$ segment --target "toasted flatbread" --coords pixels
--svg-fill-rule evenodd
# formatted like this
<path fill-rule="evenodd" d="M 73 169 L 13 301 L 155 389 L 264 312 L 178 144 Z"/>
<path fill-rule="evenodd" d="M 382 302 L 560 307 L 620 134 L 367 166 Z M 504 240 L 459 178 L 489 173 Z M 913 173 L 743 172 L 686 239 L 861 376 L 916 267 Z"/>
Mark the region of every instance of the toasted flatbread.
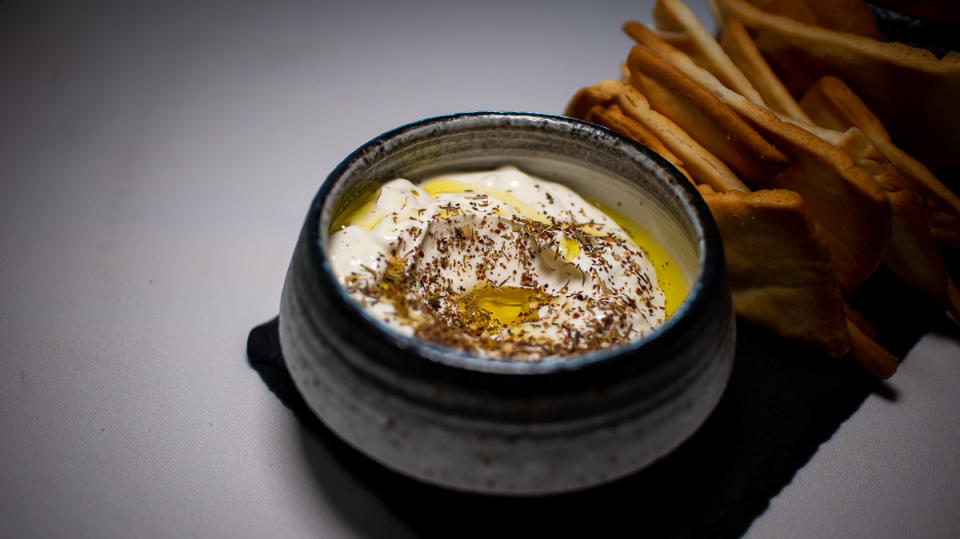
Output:
<path fill-rule="evenodd" d="M 701 67 L 707 70 L 728 88 L 742 95 L 755 104 L 767 107 L 783 115 L 800 120 L 808 120 L 802 110 L 770 68 L 740 22 L 733 18 L 720 27 L 721 42 L 716 41 L 707 31 L 689 8 L 679 0 L 658 0 L 652 13 L 657 36 L 688 55 Z M 644 25 L 634 22 L 624 24 L 624 31 L 640 43 L 644 44 Z"/>
<path fill-rule="evenodd" d="M 957 287 L 949 275 L 937 244 L 932 234 L 928 219 L 921 202 L 911 185 L 880 149 L 857 127 L 853 126 L 842 132 L 814 125 L 808 125 L 804 128 L 844 152 L 853 160 L 857 167 L 867 172 L 884 191 L 890 204 L 891 215 L 889 240 L 883 262 L 902 283 L 925 292 L 942 302 L 955 317 L 960 319 L 960 299 Z"/>
<path fill-rule="evenodd" d="M 755 0 L 748 0 L 750 3 L 768 13 L 787 17 L 801 23 L 819 26 L 827 29 L 854 34 L 879 40 L 883 37 L 875 19 L 865 1 L 861 0 L 775 0 L 771 1 Z"/>
<path fill-rule="evenodd" d="M 670 153 L 662 155 L 680 168 L 698 183 L 709 185 L 720 191 L 734 190 L 747 191 L 747 187 L 723 162 L 704 148 L 668 118 L 651 109 L 647 100 L 637 89 L 622 82 L 610 79 L 579 90 L 571 100 L 565 111 L 566 115 L 602 124 L 657 150 L 656 144 L 662 144 Z M 610 105 L 616 105 L 621 115 L 612 121 L 617 113 L 612 111 Z M 653 145 L 647 143 L 644 139 L 651 135 L 657 140 Z M 638 126 L 643 129 L 633 129 L 634 134 L 630 134 L 631 125 Z"/>
<path fill-rule="evenodd" d="M 801 196 L 787 190 L 765 190 L 749 193 L 732 192 L 720 193 L 701 187 L 701 192 L 717 223 L 724 243 L 735 307 L 738 316 L 782 336 L 805 342 L 834 357 L 848 356 L 869 372 L 881 378 L 889 378 L 897 369 L 898 359 L 872 340 L 877 330 L 862 314 L 850 308 L 843 299 L 831 268 L 830 255 L 819 238 L 816 224 L 805 210 Z"/>
<path fill-rule="evenodd" d="M 940 242 L 955 247 L 960 247 L 960 197 L 940 182 L 929 169 L 895 145 L 881 122 L 846 84 L 836 77 L 828 76 L 822 78 L 808 90 L 800 104 L 813 120 L 820 125 L 842 131 L 855 126 L 869 138 L 911 185 L 923 201 L 934 237 Z"/>
<path fill-rule="evenodd" d="M 651 51 L 642 47 L 635 47 L 627 58 L 631 74 L 630 82 L 648 98 L 651 107 L 669 118 L 709 151 L 721 159 L 746 182 L 762 183 L 786 168 L 788 160 L 785 155 L 761 136 L 735 113 L 700 86 L 687 83 L 672 66 L 661 60 Z M 643 40 L 659 39 L 645 28 Z M 630 60 L 635 56 L 645 56 L 644 60 Z"/>
<path fill-rule="evenodd" d="M 876 184 L 886 193 L 891 212 L 889 241 L 882 261 L 903 283 L 928 293 L 942 302 L 955 317 L 960 318 L 960 304 L 954 291 L 957 287 L 948 274 L 920 199 L 910 184 L 881 150 L 859 128 L 852 126 L 843 131 L 797 122 L 800 127 L 847 154 L 857 167 L 870 174 Z"/>
<path fill-rule="evenodd" d="M 768 13 L 783 16 L 802 23 L 816 25 L 816 16 L 809 8 L 806 3 L 801 0 L 747 0 L 753 5 Z"/>
<path fill-rule="evenodd" d="M 909 183 L 892 163 L 862 135 L 853 137 L 860 132 L 854 126 L 845 134 L 849 141 L 848 145 L 840 142 L 839 147 L 846 149 L 854 158 L 857 165 L 871 174 L 876 182 L 886 191 L 892 213 L 890 242 L 883 262 L 901 282 L 925 292 L 941 301 L 956 318 L 960 320 L 960 303 L 954 291 L 957 287 L 950 277 L 938 247 L 931 233 L 926 214 L 919 199 Z"/>
<path fill-rule="evenodd" d="M 689 180 L 694 183 L 689 173 L 684 169 L 682 160 L 667 148 L 654 133 L 632 118 L 626 115 L 617 103 L 610 103 L 606 104 L 598 104 L 591 108 L 585 120 L 597 123 L 640 143 L 648 147 L 671 163 Z"/>
<path fill-rule="evenodd" d="M 720 43 L 723 49 L 751 82 L 771 110 L 788 118 L 801 121 L 810 121 L 810 119 L 797 102 L 776 76 L 767 63 L 740 21 L 736 19 L 730 19 L 724 28 L 720 39 Z"/>
<path fill-rule="evenodd" d="M 888 379 L 896 372 L 898 365 L 898 359 L 868 336 L 855 324 L 849 319 L 847 324 L 850 342 L 850 356 L 866 371 L 882 379 Z"/>
<path fill-rule="evenodd" d="M 816 25 L 832 30 L 853 34 L 882 41 L 883 35 L 870 9 L 864 0 L 801 0 L 814 15 Z"/>
<path fill-rule="evenodd" d="M 846 312 L 847 320 L 853 323 L 859 328 L 861 332 L 872 339 L 874 339 L 879 335 L 879 331 L 873 323 L 860 312 L 854 309 L 848 304 L 846 304 Z"/>
<path fill-rule="evenodd" d="M 691 56 L 698 64 L 712 73 L 725 85 L 759 105 L 764 105 L 762 97 L 747 78 L 727 55 L 716 41 L 703 26 L 692 11 L 681 0 L 657 0 L 653 10 L 654 29 L 660 37 Z M 628 23 L 623 27 L 628 36 L 633 23 Z"/>
<path fill-rule="evenodd" d="M 695 86 L 701 90 L 706 89 L 745 120 L 752 128 L 790 157 L 790 166 L 763 185 L 793 190 L 802 196 L 811 214 L 823 229 L 823 235 L 832 256 L 838 279 L 844 291 L 850 291 L 867 277 L 881 262 L 887 244 L 890 222 L 890 207 L 885 193 L 865 171 L 856 166 L 846 153 L 800 127 L 780 120 L 772 112 L 757 106 L 725 87 L 712 75 L 698 66 L 686 55 L 658 39 L 653 44 L 657 50 L 676 70 L 662 69 L 664 59 L 644 47 L 636 46 L 632 49 L 627 62 L 631 72 L 660 77 L 666 85 L 687 96 L 700 94 L 687 89 Z"/>
<path fill-rule="evenodd" d="M 780 335 L 809 343 L 835 357 L 841 357 L 849 351 L 849 342 L 843 298 L 833 272 L 830 255 L 817 234 L 816 225 L 807 212 L 801 196 L 789 190 L 763 190 L 750 193 L 731 192 L 718 193 L 700 189 L 716 221 L 723 241 L 735 306 L 738 315 L 751 322 L 770 329 Z"/>
<path fill-rule="evenodd" d="M 801 96 L 824 75 L 838 75 L 855 91 L 886 126 L 896 144 L 934 170 L 960 165 L 960 101 L 960 54 L 952 54 L 938 60 L 931 52 L 897 43 L 888 43 L 862 36 L 828 29 L 766 12 L 743 0 L 716 0 L 722 16 L 739 19 L 754 38 L 755 43 L 783 83 L 795 97 Z"/>

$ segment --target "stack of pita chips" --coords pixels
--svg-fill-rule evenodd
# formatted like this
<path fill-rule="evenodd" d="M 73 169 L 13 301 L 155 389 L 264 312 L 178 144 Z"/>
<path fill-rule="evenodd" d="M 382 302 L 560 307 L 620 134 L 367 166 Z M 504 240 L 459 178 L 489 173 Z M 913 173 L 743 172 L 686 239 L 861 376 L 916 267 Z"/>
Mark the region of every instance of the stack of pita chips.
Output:
<path fill-rule="evenodd" d="M 786 337 L 806 342 L 835 357 L 850 356 L 870 372 L 886 379 L 895 372 L 898 360 L 872 340 L 877 336 L 873 325 L 844 299 L 882 264 L 906 284 L 938 299 L 960 320 L 960 292 L 947 273 L 939 248 L 960 248 L 960 199 L 927 168 L 960 165 L 960 53 L 940 59 L 925 51 L 882 41 L 866 5 L 855 0 L 825 3 L 809 0 L 803 2 L 726 0 L 712 2 L 721 37 L 715 39 L 681 0 L 658 0 L 653 13 L 654 28 L 628 21 L 623 30 L 636 41 L 623 67 L 622 80 L 608 80 L 580 90 L 569 103 L 566 114 L 606 126 L 652 148 L 674 164 L 700 191 L 716 218 L 724 243 L 737 315 Z M 922 106 L 905 106 L 923 99 L 931 100 Z"/>

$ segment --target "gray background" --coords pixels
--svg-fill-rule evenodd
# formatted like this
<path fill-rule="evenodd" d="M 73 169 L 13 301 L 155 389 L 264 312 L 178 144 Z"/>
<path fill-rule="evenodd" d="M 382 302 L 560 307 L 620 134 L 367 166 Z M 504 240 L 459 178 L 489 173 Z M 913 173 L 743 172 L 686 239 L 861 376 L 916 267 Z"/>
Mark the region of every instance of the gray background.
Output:
<path fill-rule="evenodd" d="M 617 75 L 631 43 L 618 29 L 626 19 L 650 20 L 650 2 L 386 2 L 234 1 L 8 1 L 0 3 L 0 299 L 0 536 L 404 536 L 410 534 L 376 496 L 358 484 L 274 397 L 244 359 L 246 331 L 276 314 L 284 271 L 310 199 L 327 173 L 353 149 L 384 130 L 432 115 L 478 109 L 560 112 L 575 89 Z M 960 330 L 950 324 L 920 341 L 891 383 L 896 400 L 871 397 L 797 475 L 747 533 L 753 537 L 960 537 L 960 464 L 955 453 L 960 443 Z M 703 3 L 692 4 L 709 21 Z"/>

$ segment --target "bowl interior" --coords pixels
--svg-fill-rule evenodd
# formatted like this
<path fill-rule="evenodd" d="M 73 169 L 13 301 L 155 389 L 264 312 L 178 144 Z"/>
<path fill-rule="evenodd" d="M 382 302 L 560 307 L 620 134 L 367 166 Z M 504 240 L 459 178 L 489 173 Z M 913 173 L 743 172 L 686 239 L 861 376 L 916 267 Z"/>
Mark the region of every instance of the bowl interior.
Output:
<path fill-rule="evenodd" d="M 635 347 L 652 338 L 684 313 L 697 293 L 708 250 L 702 222 L 706 209 L 693 187 L 672 166 L 648 149 L 597 126 L 569 118 L 526 114 L 492 113 L 469 113 L 418 122 L 385 134 L 357 150 L 331 174 L 318 196 L 319 210 L 317 228 L 324 278 L 333 279 L 325 249 L 333 219 L 355 198 L 394 178 L 403 177 L 415 182 L 442 173 L 488 170 L 505 165 L 513 165 L 529 174 L 566 185 L 587 199 L 614 209 L 644 230 L 666 248 L 691 285 L 686 297 L 666 323 L 637 341 L 603 350 L 546 361 L 566 361 L 583 356 L 602 356 L 618 352 L 622 347 Z M 470 363 L 529 363 L 477 357 L 438 345 L 400 336 L 372 317 L 366 316 L 371 324 L 390 335 L 405 347 L 422 347 L 427 354 Z M 337 284 L 341 294 L 348 296 Z"/>

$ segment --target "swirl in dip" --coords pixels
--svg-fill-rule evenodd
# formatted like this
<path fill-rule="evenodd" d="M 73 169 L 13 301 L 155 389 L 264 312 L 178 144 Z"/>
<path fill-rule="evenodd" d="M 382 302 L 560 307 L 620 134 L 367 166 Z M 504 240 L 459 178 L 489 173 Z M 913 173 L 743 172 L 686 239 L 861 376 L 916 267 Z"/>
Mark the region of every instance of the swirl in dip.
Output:
<path fill-rule="evenodd" d="M 484 356 L 526 360 L 598 350 L 635 339 L 661 324 L 667 315 L 664 292 L 645 249 L 612 217 L 565 186 L 536 178 L 510 166 L 490 171 L 442 175 L 415 184 L 403 178 L 389 181 L 368 196 L 360 197 L 342 211 L 331 227 L 329 256 L 335 275 L 357 303 L 396 331 Z"/>

